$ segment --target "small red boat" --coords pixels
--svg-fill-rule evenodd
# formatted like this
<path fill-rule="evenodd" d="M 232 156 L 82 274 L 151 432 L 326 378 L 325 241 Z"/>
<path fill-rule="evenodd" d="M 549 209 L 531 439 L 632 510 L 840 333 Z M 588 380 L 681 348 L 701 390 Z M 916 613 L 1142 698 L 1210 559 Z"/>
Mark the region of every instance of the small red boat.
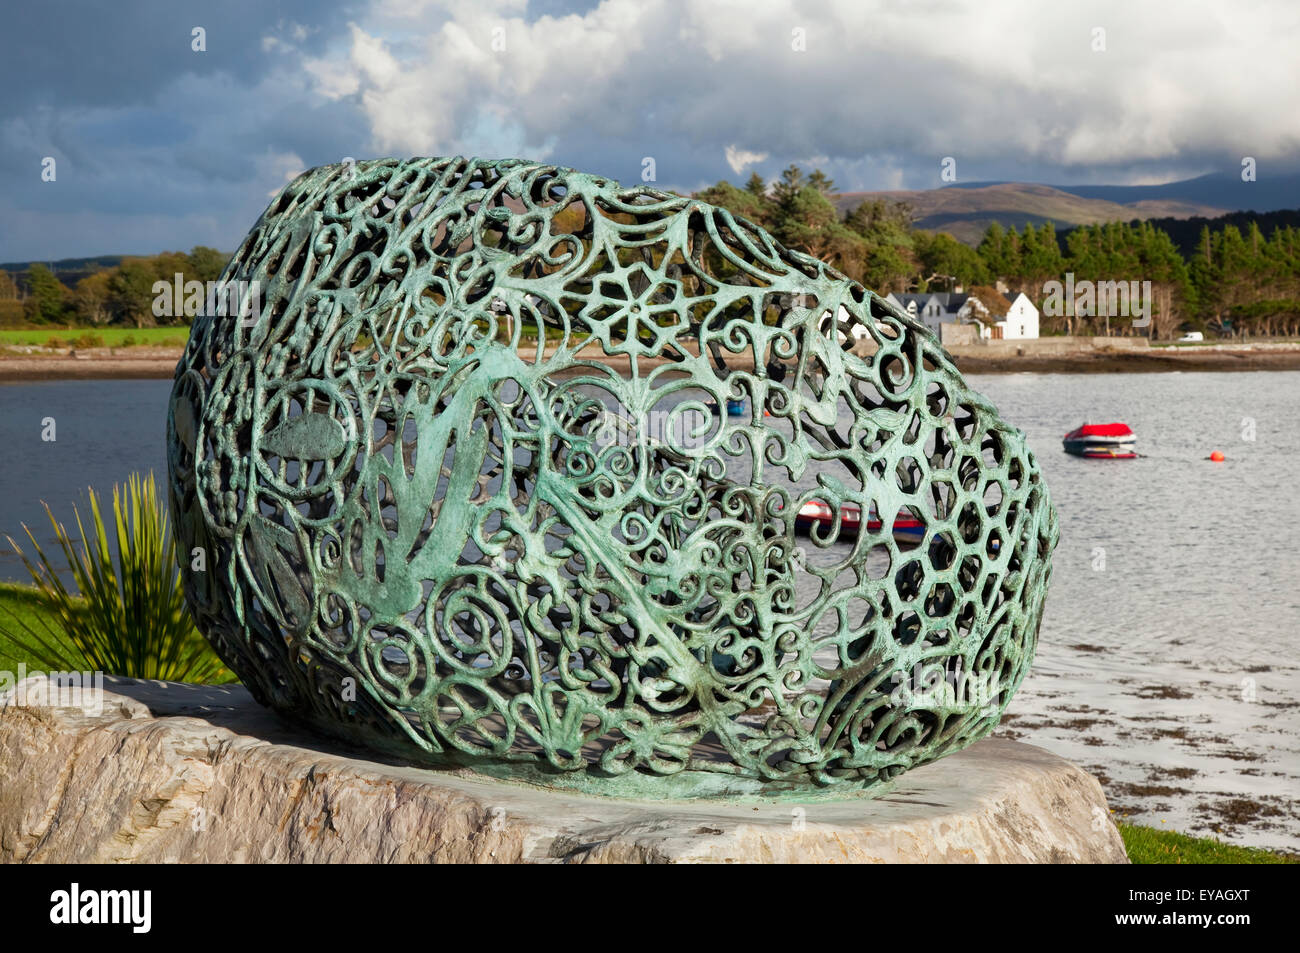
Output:
<path fill-rule="evenodd" d="M 1064 451 L 1073 455 L 1096 459 L 1132 459 L 1138 456 L 1134 446 L 1136 438 L 1133 432 L 1126 424 L 1119 422 L 1101 424 L 1084 424 L 1063 436 Z"/>
<path fill-rule="evenodd" d="M 816 500 L 803 504 L 796 516 L 796 528 L 808 532 L 814 525 L 829 529 L 834 524 L 834 510 L 827 504 Z M 926 524 L 912 515 L 900 513 L 893 523 L 892 531 L 896 540 L 920 543 L 926 534 Z M 861 508 L 855 504 L 846 503 L 841 506 L 840 534 L 844 536 L 857 536 L 861 529 Z M 873 506 L 868 513 L 867 532 L 877 532 L 883 525 Z"/>

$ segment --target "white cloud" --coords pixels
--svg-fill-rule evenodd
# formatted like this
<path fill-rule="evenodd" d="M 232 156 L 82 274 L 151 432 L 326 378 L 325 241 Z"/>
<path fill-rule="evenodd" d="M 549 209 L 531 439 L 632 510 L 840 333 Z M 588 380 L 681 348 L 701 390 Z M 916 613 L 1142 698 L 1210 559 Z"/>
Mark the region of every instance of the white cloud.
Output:
<path fill-rule="evenodd" d="M 335 100 L 358 93 L 360 86 L 360 80 L 355 70 L 348 67 L 342 67 L 331 59 L 321 58 L 304 60 L 303 67 L 307 76 L 314 81 L 314 88 L 321 95 L 328 99 Z"/>
<path fill-rule="evenodd" d="M 733 145 L 728 145 L 725 151 L 726 161 L 735 174 L 740 174 L 747 167 L 767 159 L 768 153 L 764 152 L 760 153 L 739 149 Z"/>
<path fill-rule="evenodd" d="M 1281 118 L 1300 114 L 1291 43 L 1300 17 L 1287 3 L 1265 0 L 1241 7 L 1205 0 L 1169 4 L 1100 0 L 1078 9 L 1026 0 L 927 0 L 866 5 L 857 0 L 801 4 L 786 0 L 756 5 L 740 0 L 605 0 L 583 14 L 529 19 L 524 2 L 379 0 L 352 30 L 348 48 L 306 67 L 319 92 L 329 98 L 359 95 L 381 153 L 459 152 L 489 112 L 511 133 L 511 146 L 541 150 L 549 140 L 580 150 L 681 157 L 699 150 L 720 149 L 734 173 L 764 160 L 824 152 L 831 167 L 867 162 L 901 167 L 910 181 L 937 176 L 937 158 L 953 154 L 966 169 L 982 161 L 1040 162 L 1075 167 L 1169 159 L 1191 152 L 1277 156 L 1297 149 L 1297 130 Z M 1091 51 L 1092 27 L 1107 29 L 1107 52 Z M 806 31 L 807 52 L 794 52 L 789 39 L 795 26 Z M 504 29 L 505 51 L 492 50 L 493 28 Z"/>
<path fill-rule="evenodd" d="M 285 185 L 307 170 L 302 158 L 293 153 L 271 153 L 258 158 L 259 180 L 268 179 L 277 183 L 267 194 L 268 199 L 274 197 Z"/>
<path fill-rule="evenodd" d="M 381 90 L 391 87 L 402 73 L 398 63 L 381 39 L 369 35 L 355 24 L 349 24 L 352 40 L 350 63 L 357 71 L 360 77 Z"/>

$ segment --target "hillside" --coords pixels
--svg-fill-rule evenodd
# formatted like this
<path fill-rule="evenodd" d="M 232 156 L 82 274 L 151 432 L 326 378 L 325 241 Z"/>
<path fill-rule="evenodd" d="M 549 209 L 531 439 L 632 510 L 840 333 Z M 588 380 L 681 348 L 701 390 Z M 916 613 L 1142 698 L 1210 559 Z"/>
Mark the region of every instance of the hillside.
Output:
<path fill-rule="evenodd" d="M 1300 207 L 1300 174 L 1274 174 L 1266 164 L 1259 167 L 1256 182 L 1243 182 L 1239 173 L 1213 173 L 1190 179 L 1155 185 L 1125 186 L 1055 186 L 1061 190 L 1080 197 L 1105 200 L 1131 206 L 1139 205 L 1146 201 L 1174 201 L 1235 211 L 1267 212 Z"/>
<path fill-rule="evenodd" d="M 1078 225 L 1151 218 L 1183 219 L 1195 216 L 1214 217 L 1231 210 L 1209 206 L 1174 197 L 1154 198 L 1144 195 L 1127 204 L 1104 199 L 1077 195 L 1059 188 L 1040 184 L 997 183 L 986 185 L 925 190 L 842 193 L 832 199 L 841 213 L 846 213 L 863 201 L 879 199 L 910 204 L 914 210 L 916 228 L 934 231 L 941 230 L 970 245 L 976 245 L 991 222 L 997 221 L 1005 227 L 1021 227 L 1028 222 L 1037 226 L 1049 220 L 1059 225 Z"/>

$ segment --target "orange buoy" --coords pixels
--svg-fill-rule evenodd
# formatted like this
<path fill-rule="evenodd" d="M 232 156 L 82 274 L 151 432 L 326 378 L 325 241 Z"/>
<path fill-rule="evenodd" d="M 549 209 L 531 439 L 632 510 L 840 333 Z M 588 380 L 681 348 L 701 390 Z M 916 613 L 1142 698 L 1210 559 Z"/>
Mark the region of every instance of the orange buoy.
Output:
<path fill-rule="evenodd" d="M 1220 451 L 1216 450 L 1209 455 L 1209 460 L 1216 462 L 1223 462 L 1225 458 L 1224 454 Z"/>

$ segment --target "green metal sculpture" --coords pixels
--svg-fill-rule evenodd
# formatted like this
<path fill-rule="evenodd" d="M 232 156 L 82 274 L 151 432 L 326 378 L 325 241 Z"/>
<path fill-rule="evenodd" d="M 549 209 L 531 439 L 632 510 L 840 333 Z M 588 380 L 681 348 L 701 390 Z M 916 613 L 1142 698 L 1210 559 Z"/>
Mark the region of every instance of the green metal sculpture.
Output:
<path fill-rule="evenodd" d="M 245 307 L 216 308 L 196 320 L 175 380 L 167 430 L 172 503 L 188 600 L 200 629 L 261 703 L 352 741 L 427 764 L 469 766 L 486 775 L 620 796 L 809 796 L 876 789 L 902 771 L 968 745 L 991 731 L 1031 663 L 1058 532 L 1047 491 L 1023 437 L 966 385 L 929 330 L 821 262 L 783 247 L 758 227 L 704 202 L 533 162 L 437 158 L 317 167 L 284 188 L 249 234 L 222 277 Z M 819 502 L 831 516 L 798 536 L 796 514 Z"/>

